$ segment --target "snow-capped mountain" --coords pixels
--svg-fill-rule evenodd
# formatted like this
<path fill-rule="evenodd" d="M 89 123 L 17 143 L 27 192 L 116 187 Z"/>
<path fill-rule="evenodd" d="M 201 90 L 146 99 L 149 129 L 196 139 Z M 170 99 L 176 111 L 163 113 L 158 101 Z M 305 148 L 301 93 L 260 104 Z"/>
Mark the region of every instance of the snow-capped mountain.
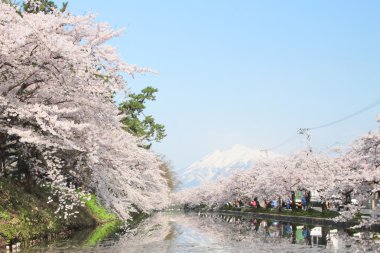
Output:
<path fill-rule="evenodd" d="M 234 145 L 231 149 L 223 151 L 217 150 L 198 161 L 192 164 L 179 174 L 179 178 L 181 182 L 180 188 L 184 189 L 194 187 L 202 184 L 208 181 L 213 181 L 220 177 L 225 177 L 231 174 L 232 171 L 239 170 L 245 170 L 253 167 L 256 162 L 262 161 L 267 159 L 271 159 L 281 156 L 270 151 L 266 152 L 259 150 L 251 149 L 247 147 L 239 145 Z"/>

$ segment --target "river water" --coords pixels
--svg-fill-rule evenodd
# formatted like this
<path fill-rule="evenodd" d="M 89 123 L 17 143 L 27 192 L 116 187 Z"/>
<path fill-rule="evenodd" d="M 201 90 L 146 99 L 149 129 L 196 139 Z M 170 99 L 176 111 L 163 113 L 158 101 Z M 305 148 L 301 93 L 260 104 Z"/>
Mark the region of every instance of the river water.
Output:
<path fill-rule="evenodd" d="M 156 214 L 140 223 L 136 228 L 129 229 L 123 233 L 104 240 L 94 245 L 87 244 L 80 232 L 72 239 L 52 241 L 25 249 L 21 252 L 146 252 L 194 252 L 198 253 L 207 252 L 233 253 L 238 252 L 380 252 L 380 245 L 372 238 L 380 235 L 375 231 L 364 230 L 350 235 L 341 228 L 323 227 L 312 225 L 283 222 L 272 220 L 261 220 L 246 216 L 236 216 L 217 214 L 163 212 Z"/>

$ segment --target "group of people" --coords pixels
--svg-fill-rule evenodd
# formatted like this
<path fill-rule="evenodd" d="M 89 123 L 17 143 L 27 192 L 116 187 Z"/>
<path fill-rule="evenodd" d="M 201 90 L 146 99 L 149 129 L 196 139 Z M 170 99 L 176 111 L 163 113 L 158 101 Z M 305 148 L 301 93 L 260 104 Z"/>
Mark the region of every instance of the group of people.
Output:
<path fill-rule="evenodd" d="M 284 204 L 284 205 L 286 208 L 287 209 L 294 209 L 298 208 L 301 209 L 306 210 L 310 209 L 311 205 L 311 193 L 310 191 L 306 191 L 302 194 L 301 201 L 299 202 L 296 201 L 295 191 L 291 191 L 291 196 L 287 198 Z"/>
<path fill-rule="evenodd" d="M 255 197 L 254 200 L 252 200 L 249 204 L 251 207 L 256 208 L 260 208 L 261 207 L 257 197 Z"/>
<path fill-rule="evenodd" d="M 229 206 L 239 207 L 243 207 L 246 206 L 242 200 L 240 199 L 235 199 L 232 205 L 230 202 L 226 203 Z M 254 208 L 259 208 L 261 207 L 257 197 L 256 196 L 253 200 L 248 203 L 248 205 Z"/>
<path fill-rule="evenodd" d="M 307 210 L 310 208 L 311 204 L 311 195 L 310 191 L 306 191 L 302 194 L 301 201 L 297 203 L 296 199 L 295 192 L 291 190 L 291 194 L 284 202 L 280 196 L 277 200 L 272 200 L 264 199 L 263 202 L 263 206 L 261 206 L 259 201 L 257 197 L 247 203 L 249 207 L 256 208 L 260 208 L 262 207 L 266 209 L 273 208 L 279 208 L 294 209 L 298 208 L 300 209 Z M 235 207 L 241 207 L 245 206 L 245 205 L 241 199 L 234 199 L 236 200 L 232 203 L 234 204 L 227 203 L 228 205 L 232 205 Z"/>
<path fill-rule="evenodd" d="M 243 201 L 240 199 L 236 199 L 234 202 L 233 206 L 236 207 L 243 207 L 244 205 Z"/>

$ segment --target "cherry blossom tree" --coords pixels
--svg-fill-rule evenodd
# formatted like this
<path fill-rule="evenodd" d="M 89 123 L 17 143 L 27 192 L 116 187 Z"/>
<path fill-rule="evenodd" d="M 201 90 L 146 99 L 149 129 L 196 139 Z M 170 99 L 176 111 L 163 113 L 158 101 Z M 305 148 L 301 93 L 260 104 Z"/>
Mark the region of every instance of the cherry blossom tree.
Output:
<path fill-rule="evenodd" d="M 370 197 L 374 194 L 379 193 L 380 189 L 380 172 L 379 168 L 380 164 L 380 155 L 379 151 L 380 143 L 380 128 L 375 131 L 369 133 L 353 142 L 349 151 L 338 160 L 342 165 L 338 175 L 336 177 L 336 181 L 331 187 L 334 192 L 342 197 L 344 206 L 346 206 L 346 210 L 342 212 L 344 218 L 351 218 L 355 212 L 359 211 L 367 202 Z M 380 217 L 380 207 L 377 205 L 375 209 L 369 210 L 370 216 L 364 223 L 366 225 L 370 225 L 379 221 Z M 357 203 L 351 203 L 351 199 L 355 199 Z"/>
<path fill-rule="evenodd" d="M 380 142 L 380 129 L 366 135 L 354 141 L 349 150 L 333 156 L 307 151 L 303 151 L 284 157 L 257 163 L 252 169 L 234 174 L 216 183 L 208 183 L 196 189 L 187 190 L 183 196 L 181 192 L 176 194 L 176 198 L 191 204 L 195 205 L 207 199 L 211 199 L 220 206 L 237 198 L 247 197 L 251 199 L 255 197 L 270 199 L 286 198 L 290 196 L 290 192 L 298 190 L 317 192 L 322 202 L 342 200 L 339 204 L 343 206 L 337 221 L 344 221 L 351 218 L 358 213 L 372 195 L 380 193 L 380 172 L 379 168 L 380 162 L 379 148 Z M 360 225 L 372 225 L 380 220 L 380 207 L 378 206 L 373 210 L 369 210 L 370 216 Z M 355 199 L 357 203 L 351 203 L 351 199 Z"/>
<path fill-rule="evenodd" d="M 0 168 L 3 177 L 15 171 L 29 181 L 51 185 L 62 207 L 56 211 L 67 217 L 73 205 L 79 204 L 78 188 L 94 191 L 106 206 L 113 209 L 123 218 L 128 218 L 131 211 L 147 211 L 165 206 L 168 201 L 168 186 L 160 167 L 162 163 L 155 154 L 139 147 L 140 141 L 122 129 L 117 107 L 112 98 L 115 93 L 126 89 L 126 83 L 122 73 L 132 75 L 151 70 L 126 63 L 119 58 L 115 49 L 105 43 L 110 39 L 120 35 L 123 30 L 113 30 L 108 24 L 95 22 L 93 15 L 77 16 L 56 10 L 46 13 L 23 13 L 22 16 L 10 5 L 0 2 Z"/>

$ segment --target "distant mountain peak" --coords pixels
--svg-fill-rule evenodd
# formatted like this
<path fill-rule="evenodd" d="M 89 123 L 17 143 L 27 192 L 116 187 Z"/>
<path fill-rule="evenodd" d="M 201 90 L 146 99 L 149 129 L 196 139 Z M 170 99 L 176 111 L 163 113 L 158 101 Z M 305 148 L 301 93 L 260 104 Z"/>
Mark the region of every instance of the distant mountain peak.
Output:
<path fill-rule="evenodd" d="M 244 170 L 252 168 L 255 163 L 268 159 L 272 159 L 281 156 L 270 151 L 266 152 L 241 145 L 235 145 L 231 148 L 223 151 L 217 150 L 205 156 L 200 160 L 195 162 L 185 169 L 179 176 L 182 183 L 181 188 L 189 188 L 197 186 L 208 181 L 214 181 L 220 177 L 226 177 L 236 170 Z"/>

